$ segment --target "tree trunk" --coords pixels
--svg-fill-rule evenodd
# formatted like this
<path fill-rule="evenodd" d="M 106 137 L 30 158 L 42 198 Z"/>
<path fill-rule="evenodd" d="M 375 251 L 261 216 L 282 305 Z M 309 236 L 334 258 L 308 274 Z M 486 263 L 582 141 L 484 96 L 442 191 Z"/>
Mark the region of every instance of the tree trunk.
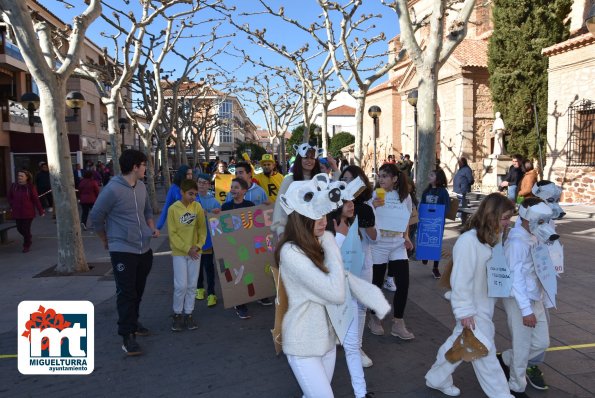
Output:
<path fill-rule="evenodd" d="M 66 95 L 66 87 L 65 82 L 59 79 L 55 79 L 56 85 L 52 87 L 44 86 L 42 82 L 38 82 L 40 101 L 40 115 L 43 127 L 53 197 L 57 223 L 58 253 L 58 260 L 56 271 L 63 274 L 77 272 L 85 272 L 89 271 L 88 265 L 85 258 L 77 201 L 75 192 L 73 171 L 65 117 L 66 112 L 64 99 Z"/>
<path fill-rule="evenodd" d="M 322 147 L 324 151 L 323 153 L 325 156 L 329 156 L 328 149 L 328 145 L 329 145 L 327 137 L 328 137 L 328 109 L 329 105 L 331 104 L 325 101 L 322 105 L 322 127 L 321 125 L 322 131 Z"/>
<path fill-rule="evenodd" d="M 278 147 L 280 154 L 279 153 L 279 158 L 282 170 L 283 170 L 282 174 L 287 174 L 288 172 L 287 167 L 287 163 L 285 145 L 285 134 L 283 134 L 280 139 L 280 143 Z"/>
<path fill-rule="evenodd" d="M 166 190 L 169 190 L 171 183 L 169 168 L 168 149 L 168 148 L 165 142 L 165 138 L 162 143 L 161 149 L 162 159 L 162 174 L 164 179 L 165 185 Z"/>
<path fill-rule="evenodd" d="M 418 112 L 418 154 L 414 154 L 414 160 L 417 155 L 417 162 L 414 161 L 414 165 L 417 169 L 416 173 L 417 179 L 416 184 L 419 198 L 423 190 L 428 184 L 428 178 L 430 171 L 435 170 L 436 155 L 435 157 L 436 147 L 435 137 L 436 133 L 436 118 L 437 84 L 436 79 L 437 73 L 430 68 L 425 68 L 416 72 L 420 75 L 419 81 L 417 110 Z"/>
<path fill-rule="evenodd" d="M 119 135 L 117 131 L 118 124 L 117 105 L 115 101 L 108 99 L 104 102 L 106 108 L 108 123 L 108 130 L 110 141 L 111 151 L 111 155 L 113 160 L 114 170 L 114 175 L 122 174 L 121 173 L 119 162 L 119 158 L 121 154 L 121 140 Z"/>
<path fill-rule="evenodd" d="M 359 95 L 355 97 L 356 101 L 356 130 L 354 150 L 355 164 L 361 167 L 363 159 L 363 119 L 365 104 L 365 95 Z"/>
<path fill-rule="evenodd" d="M 158 214 L 159 212 L 157 199 L 156 194 L 155 174 L 154 169 L 154 162 L 152 156 L 151 150 L 149 145 L 150 141 L 141 136 L 140 142 L 141 150 L 147 157 L 146 166 L 146 185 L 151 206 L 154 214 Z"/>

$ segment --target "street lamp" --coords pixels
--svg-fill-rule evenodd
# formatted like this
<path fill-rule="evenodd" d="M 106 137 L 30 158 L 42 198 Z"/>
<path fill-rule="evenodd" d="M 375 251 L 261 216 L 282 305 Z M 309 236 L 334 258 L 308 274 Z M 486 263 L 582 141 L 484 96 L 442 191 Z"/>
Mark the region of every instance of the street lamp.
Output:
<path fill-rule="evenodd" d="M 374 105 L 368 109 L 369 116 L 373 118 L 374 126 L 373 150 L 374 162 L 374 176 L 375 182 L 377 179 L 377 174 L 378 170 L 377 165 L 377 147 L 376 143 L 379 132 L 378 120 L 381 114 L 381 107 Z"/>
<path fill-rule="evenodd" d="M 595 4 L 593 4 L 590 9 L 588 15 L 585 20 L 585 24 L 591 35 L 595 37 Z"/>
<path fill-rule="evenodd" d="M 119 118 L 118 120 L 121 136 L 121 143 L 122 153 L 125 149 L 125 136 L 126 126 L 128 123 L 128 119 L 126 118 Z"/>
<path fill-rule="evenodd" d="M 418 131 L 417 122 L 418 116 L 417 112 L 418 92 L 417 90 L 413 90 L 407 95 L 407 100 L 410 105 L 414 107 L 414 172 L 413 178 L 414 182 L 417 182 L 418 162 Z"/>
<path fill-rule="evenodd" d="M 20 103 L 28 112 L 28 121 L 30 126 L 34 126 L 35 123 L 40 123 L 42 120 L 34 115 L 35 111 L 39 108 L 40 103 L 40 99 L 38 95 L 32 92 L 29 92 L 22 95 Z M 76 91 L 72 91 L 67 94 L 65 101 L 67 106 L 73 110 L 73 116 L 65 116 L 65 121 L 68 122 L 76 121 L 78 118 L 78 110 L 83 107 L 86 101 L 82 93 Z"/>

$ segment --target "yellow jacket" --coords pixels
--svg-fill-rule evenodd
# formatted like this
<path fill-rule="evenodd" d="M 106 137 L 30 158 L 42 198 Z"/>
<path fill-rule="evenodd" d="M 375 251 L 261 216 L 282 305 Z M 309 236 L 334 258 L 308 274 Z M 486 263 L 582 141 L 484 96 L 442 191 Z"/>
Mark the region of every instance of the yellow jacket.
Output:
<path fill-rule="evenodd" d="M 200 249 L 204 246 L 207 235 L 207 230 L 205 214 L 201 206 L 198 202 L 194 201 L 187 208 L 181 201 L 177 201 L 169 207 L 167 215 L 167 222 L 169 237 L 169 241 L 173 256 L 187 256 L 190 249 L 194 246 L 198 247 L 200 253 Z"/>
<path fill-rule="evenodd" d="M 269 176 L 267 176 L 263 173 L 257 174 L 253 174 L 259 185 L 264 189 L 267 196 L 271 202 L 275 202 L 277 196 L 282 182 L 284 177 L 280 172 L 275 172 Z"/>

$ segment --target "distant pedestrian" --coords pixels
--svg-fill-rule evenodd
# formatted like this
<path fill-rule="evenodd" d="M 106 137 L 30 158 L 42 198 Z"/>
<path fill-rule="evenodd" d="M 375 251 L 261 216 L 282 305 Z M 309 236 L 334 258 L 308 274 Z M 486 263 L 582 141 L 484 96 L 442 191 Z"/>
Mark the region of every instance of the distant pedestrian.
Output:
<path fill-rule="evenodd" d="M 472 186 L 474 183 L 473 171 L 471 169 L 468 165 L 468 161 L 465 157 L 461 157 L 458 161 L 458 169 L 454 176 L 453 181 L 453 189 L 457 196 L 459 200 L 459 207 L 461 208 L 466 207 L 467 203 L 466 198 L 467 193 L 471 192 Z"/>
<path fill-rule="evenodd" d="M 81 225 L 84 230 L 87 230 L 87 221 L 89 213 L 98 197 L 99 193 L 99 186 L 96 181 L 92 177 L 92 172 L 89 170 L 85 170 L 82 179 L 79 184 L 79 194 L 80 202 L 82 210 L 81 221 Z"/>
<path fill-rule="evenodd" d="M 17 173 L 17 182 L 12 184 L 8 193 L 8 202 L 11 208 L 12 216 L 16 220 L 17 230 L 24 238 L 23 249 L 23 253 L 29 252 L 32 244 L 32 239 L 31 228 L 32 222 L 35 217 L 35 209 L 37 209 L 39 215 L 44 217 L 45 213 L 40 201 L 36 188 L 32 183 L 32 177 L 29 171 L 24 170 Z"/>
<path fill-rule="evenodd" d="M 181 181 L 180 187 L 182 198 L 174 203 L 168 209 L 167 221 L 170 247 L 172 251 L 174 284 L 173 301 L 173 322 L 171 327 L 172 331 L 182 331 L 184 327 L 190 330 L 195 330 L 198 326 L 192 315 L 194 310 L 195 298 L 195 287 L 197 283 L 200 264 L 201 251 L 207 236 L 205 215 L 200 203 L 195 200 L 198 193 L 197 183 L 191 179 Z"/>
<path fill-rule="evenodd" d="M 538 170 L 534 169 L 533 164 L 530 160 L 526 160 L 524 164 L 525 172 L 522 178 L 520 183 L 520 187 L 518 191 L 517 199 L 517 203 L 523 202 L 521 201 L 527 198 L 534 197 L 532 190 L 533 186 L 537 183 L 539 177 Z"/>
<path fill-rule="evenodd" d="M 153 253 L 150 247 L 151 238 L 159 238 L 159 230 L 155 228 L 153 213 L 143 180 L 146 170 L 146 156 L 141 151 L 129 149 L 124 151 L 119 159 L 122 175 L 114 177 L 101 192 L 90 214 L 95 231 L 110 254 L 116 286 L 118 317 L 118 334 L 123 337 L 122 349 L 129 355 L 143 354 L 136 340 L 136 335 L 148 335 L 149 331 L 138 321 L 140 305 L 148 276 L 152 267 Z"/>
<path fill-rule="evenodd" d="M 53 212 L 53 196 L 51 190 L 51 185 L 49 169 L 47 163 L 42 162 L 35 178 L 35 183 L 43 208 L 50 212 Z"/>
<path fill-rule="evenodd" d="M 513 156 L 512 164 L 509 169 L 508 172 L 499 186 L 502 188 L 507 188 L 507 197 L 514 202 L 516 201 L 517 191 L 524 174 L 523 165 L 523 156 L 518 154 Z"/>

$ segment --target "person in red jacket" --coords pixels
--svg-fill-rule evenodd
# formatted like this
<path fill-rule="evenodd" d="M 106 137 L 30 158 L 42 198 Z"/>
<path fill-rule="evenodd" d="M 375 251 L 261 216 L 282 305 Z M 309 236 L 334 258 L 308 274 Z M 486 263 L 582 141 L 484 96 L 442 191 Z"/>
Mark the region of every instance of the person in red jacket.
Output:
<path fill-rule="evenodd" d="M 87 221 L 89 213 L 93 206 L 99 194 L 99 186 L 97 182 L 93 177 L 93 174 L 91 170 L 85 170 L 83 177 L 80 182 L 78 187 L 79 193 L 80 202 L 82 209 L 81 224 L 83 229 L 87 231 Z"/>
<path fill-rule="evenodd" d="M 44 216 L 45 213 L 40 201 L 36 188 L 32 183 L 32 176 L 30 172 L 24 170 L 17 173 L 17 183 L 12 184 L 8 193 L 8 201 L 11 208 L 13 217 L 16 220 L 17 230 L 24 238 L 23 253 L 29 252 L 32 243 L 31 226 L 32 222 L 35 217 L 35 211 L 36 207 L 40 216 Z"/>

